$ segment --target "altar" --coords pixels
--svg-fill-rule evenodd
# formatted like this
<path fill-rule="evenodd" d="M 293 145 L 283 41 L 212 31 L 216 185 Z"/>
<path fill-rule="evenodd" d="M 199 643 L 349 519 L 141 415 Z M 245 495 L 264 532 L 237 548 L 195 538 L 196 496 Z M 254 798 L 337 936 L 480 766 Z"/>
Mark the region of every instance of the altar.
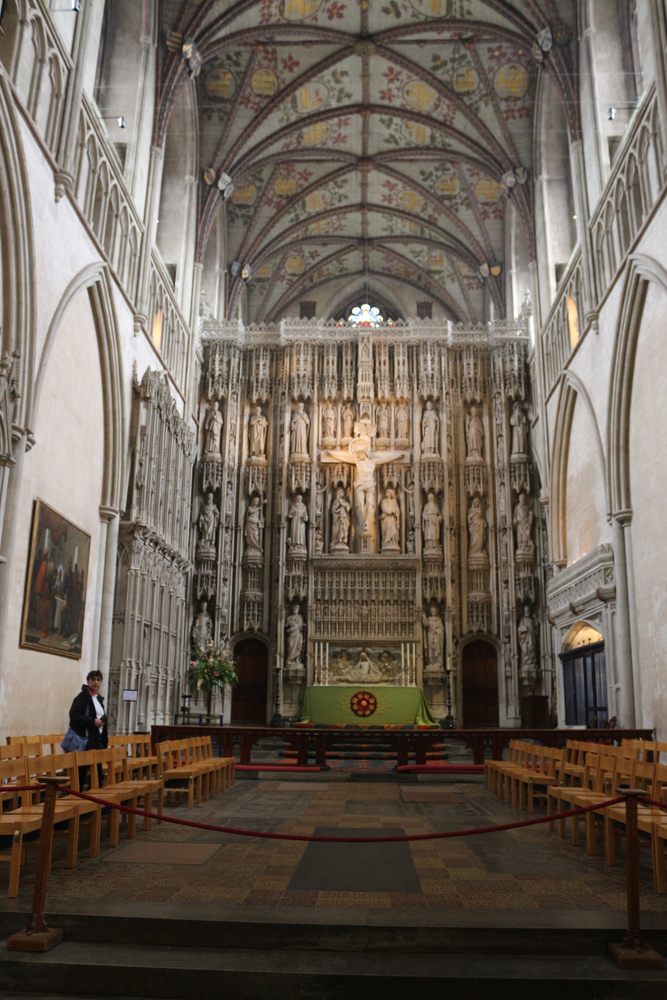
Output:
<path fill-rule="evenodd" d="M 374 726 L 397 725 L 432 726 L 436 725 L 420 687 L 415 686 L 405 687 L 396 687 L 376 685 L 353 686 L 339 685 L 306 687 L 299 724 L 322 725 L 357 725 Z"/>

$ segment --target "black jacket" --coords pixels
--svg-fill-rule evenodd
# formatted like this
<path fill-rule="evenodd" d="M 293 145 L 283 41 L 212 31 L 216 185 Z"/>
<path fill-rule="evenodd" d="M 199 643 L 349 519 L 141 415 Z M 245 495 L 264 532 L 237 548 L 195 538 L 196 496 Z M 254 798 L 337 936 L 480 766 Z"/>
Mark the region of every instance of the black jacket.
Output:
<path fill-rule="evenodd" d="M 87 749 L 105 749 L 108 743 L 107 718 L 106 713 L 101 717 L 105 724 L 102 730 L 95 726 L 96 714 L 95 707 L 87 684 L 83 684 L 81 690 L 72 703 L 69 714 L 69 725 L 79 736 L 88 738 Z M 98 699 L 103 706 L 103 697 L 98 694 Z"/>

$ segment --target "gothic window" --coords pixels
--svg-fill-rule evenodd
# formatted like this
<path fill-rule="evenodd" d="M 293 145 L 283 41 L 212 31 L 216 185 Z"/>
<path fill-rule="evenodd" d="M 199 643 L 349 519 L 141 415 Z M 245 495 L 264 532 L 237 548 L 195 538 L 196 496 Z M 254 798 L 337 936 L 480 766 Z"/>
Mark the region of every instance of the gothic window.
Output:
<path fill-rule="evenodd" d="M 352 308 L 347 320 L 343 319 L 339 320 L 339 325 L 345 322 L 361 327 L 373 327 L 385 322 L 389 325 L 393 325 L 393 321 L 384 317 L 377 306 L 372 306 L 367 302 Z"/>

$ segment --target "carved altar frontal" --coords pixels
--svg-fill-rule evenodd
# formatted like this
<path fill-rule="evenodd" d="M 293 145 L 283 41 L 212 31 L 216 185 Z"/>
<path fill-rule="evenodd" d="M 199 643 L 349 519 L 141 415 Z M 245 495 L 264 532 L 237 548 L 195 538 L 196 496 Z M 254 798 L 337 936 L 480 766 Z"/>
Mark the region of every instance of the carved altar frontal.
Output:
<path fill-rule="evenodd" d="M 202 323 L 201 492 L 195 515 L 199 529 L 194 598 L 205 601 L 217 640 L 231 641 L 250 632 L 265 637 L 278 671 L 284 713 L 295 714 L 306 685 L 339 683 L 332 658 L 344 650 L 373 650 L 375 683 L 418 683 L 437 712 L 444 708 L 445 665 L 452 665 L 455 698 L 461 647 L 469 635 L 487 636 L 501 652 L 499 674 L 502 699 L 517 704 L 521 681 L 520 636 L 524 636 L 526 681 L 533 679 L 538 548 L 534 539 L 535 480 L 529 456 L 528 334 L 525 324 L 495 322 L 471 330 L 442 321 L 412 321 L 373 328 L 289 319 L 275 326 L 249 327 L 207 319 Z M 400 669 L 380 679 L 377 664 L 385 653 Z"/>

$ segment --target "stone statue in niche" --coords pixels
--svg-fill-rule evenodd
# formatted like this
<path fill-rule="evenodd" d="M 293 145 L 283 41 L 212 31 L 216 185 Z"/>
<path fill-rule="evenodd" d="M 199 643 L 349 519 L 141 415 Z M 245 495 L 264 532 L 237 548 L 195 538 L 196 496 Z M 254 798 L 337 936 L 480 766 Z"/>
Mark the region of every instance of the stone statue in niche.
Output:
<path fill-rule="evenodd" d="M 484 432 L 483 420 L 479 413 L 478 407 L 473 403 L 465 419 L 465 432 L 467 452 L 466 462 L 477 463 L 483 461 L 482 452 L 483 452 Z"/>
<path fill-rule="evenodd" d="M 527 436 L 527 419 L 520 401 L 516 401 L 513 407 L 513 411 L 509 422 L 512 428 L 511 458 L 525 460 L 527 456 L 526 442 Z"/>
<path fill-rule="evenodd" d="M 292 604 L 292 614 L 287 617 L 285 623 L 286 649 L 286 663 L 288 668 L 302 667 L 301 657 L 303 646 L 303 637 L 304 621 L 300 613 L 300 609 L 298 604 Z"/>
<path fill-rule="evenodd" d="M 425 553 L 441 552 L 440 535 L 440 528 L 442 521 L 442 515 L 439 508 L 434 491 L 429 491 L 426 503 L 422 512 L 422 527 Z"/>
<path fill-rule="evenodd" d="M 253 407 L 253 412 L 249 422 L 250 446 L 250 458 L 265 460 L 266 441 L 268 424 L 268 420 L 262 413 L 261 407 L 258 404 Z"/>
<path fill-rule="evenodd" d="M 323 506 L 323 496 L 326 491 L 326 486 L 321 481 L 321 475 L 318 471 L 316 479 L 315 510 L 315 536 L 314 549 L 315 555 L 322 555 L 324 546 L 323 541 L 322 528 Z"/>
<path fill-rule="evenodd" d="M 472 500 L 467 516 L 469 536 L 469 546 L 468 553 L 469 557 L 482 554 L 484 552 L 485 530 L 485 522 L 482 501 L 478 496 Z"/>
<path fill-rule="evenodd" d="M 322 419 L 322 443 L 327 442 L 328 445 L 335 444 L 336 438 L 336 410 L 331 400 L 327 400 L 323 410 Z"/>
<path fill-rule="evenodd" d="M 304 408 L 304 403 L 299 401 L 291 419 L 290 431 L 291 439 L 290 457 L 304 460 L 308 460 L 308 438 L 310 423 L 310 419 Z"/>
<path fill-rule="evenodd" d="M 349 552 L 348 536 L 349 536 L 350 519 L 349 515 L 351 504 L 347 499 L 343 488 L 339 486 L 336 492 L 336 496 L 331 506 L 332 522 L 331 543 L 330 550 L 332 553 L 343 552 Z"/>
<path fill-rule="evenodd" d="M 305 505 L 301 494 L 297 494 L 295 500 L 289 507 L 287 516 L 290 521 L 290 536 L 288 540 L 288 548 L 290 555 L 306 554 L 306 525 L 309 519 L 306 505 Z"/>
<path fill-rule="evenodd" d="M 206 497 L 206 502 L 201 511 L 198 521 L 199 530 L 202 541 L 213 544 L 215 539 L 215 533 L 219 519 L 219 511 L 214 502 L 213 494 L 209 492 Z"/>
<path fill-rule="evenodd" d="M 206 496 L 206 502 L 201 511 L 198 520 L 198 525 L 200 536 L 197 548 L 197 556 L 200 561 L 209 561 L 215 559 L 215 535 L 219 520 L 219 511 L 213 500 L 213 495 L 210 491 Z"/>
<path fill-rule="evenodd" d="M 537 655 L 536 646 L 535 625 L 530 613 L 530 609 L 528 605 L 524 605 L 524 616 L 520 619 L 517 631 L 519 645 L 521 653 L 521 668 L 524 676 L 529 676 L 534 675 L 537 669 Z"/>
<path fill-rule="evenodd" d="M 228 567 L 231 556 L 231 531 L 229 528 L 225 528 L 224 533 L 222 562 L 223 566 Z"/>
<path fill-rule="evenodd" d="M 405 402 L 401 399 L 396 411 L 396 429 L 397 441 L 408 444 L 409 440 L 409 413 Z"/>
<path fill-rule="evenodd" d="M 222 415 L 219 411 L 219 404 L 217 400 L 214 400 L 205 420 L 204 425 L 205 442 L 204 447 L 204 461 L 211 462 L 221 462 L 220 444 L 223 421 Z"/>
<path fill-rule="evenodd" d="M 390 437 L 390 420 L 391 416 L 389 408 L 386 403 L 383 402 L 378 409 L 377 414 L 377 439 L 378 443 L 383 442 L 389 443 Z"/>
<path fill-rule="evenodd" d="M 428 617 L 422 613 L 422 622 L 426 635 L 426 644 L 428 661 L 427 666 L 431 668 L 437 667 L 442 668 L 444 664 L 444 645 L 445 631 L 444 624 L 435 604 L 431 604 Z"/>
<path fill-rule="evenodd" d="M 200 648 L 205 648 L 208 644 L 212 630 L 212 621 L 208 611 L 206 601 L 200 602 L 200 609 L 194 621 L 191 633 L 192 642 L 195 649 Z"/>
<path fill-rule="evenodd" d="M 506 497 L 505 486 L 502 482 L 499 487 L 499 500 L 498 505 L 500 519 L 504 519 L 506 516 Z"/>
<path fill-rule="evenodd" d="M 422 439 L 421 448 L 424 456 L 435 456 L 439 455 L 438 441 L 439 419 L 433 401 L 427 400 L 422 420 Z"/>
<path fill-rule="evenodd" d="M 348 401 L 343 409 L 341 416 L 342 424 L 342 440 L 348 442 L 352 439 L 355 416 L 354 410 Z"/>
<path fill-rule="evenodd" d="M 527 494 L 521 493 L 517 504 L 514 509 L 513 522 L 516 528 L 516 546 L 517 561 L 532 562 L 535 558 L 535 546 L 531 536 L 534 517 Z"/>
<path fill-rule="evenodd" d="M 259 496 L 254 495 L 247 509 L 244 530 L 244 536 L 246 544 L 246 557 L 256 560 L 258 558 L 263 561 L 263 534 L 264 522 L 262 502 Z"/>
<path fill-rule="evenodd" d="M 392 551 L 396 552 L 400 551 L 399 536 L 400 509 L 393 488 L 388 488 L 380 504 L 381 548 L 382 552 Z"/>

